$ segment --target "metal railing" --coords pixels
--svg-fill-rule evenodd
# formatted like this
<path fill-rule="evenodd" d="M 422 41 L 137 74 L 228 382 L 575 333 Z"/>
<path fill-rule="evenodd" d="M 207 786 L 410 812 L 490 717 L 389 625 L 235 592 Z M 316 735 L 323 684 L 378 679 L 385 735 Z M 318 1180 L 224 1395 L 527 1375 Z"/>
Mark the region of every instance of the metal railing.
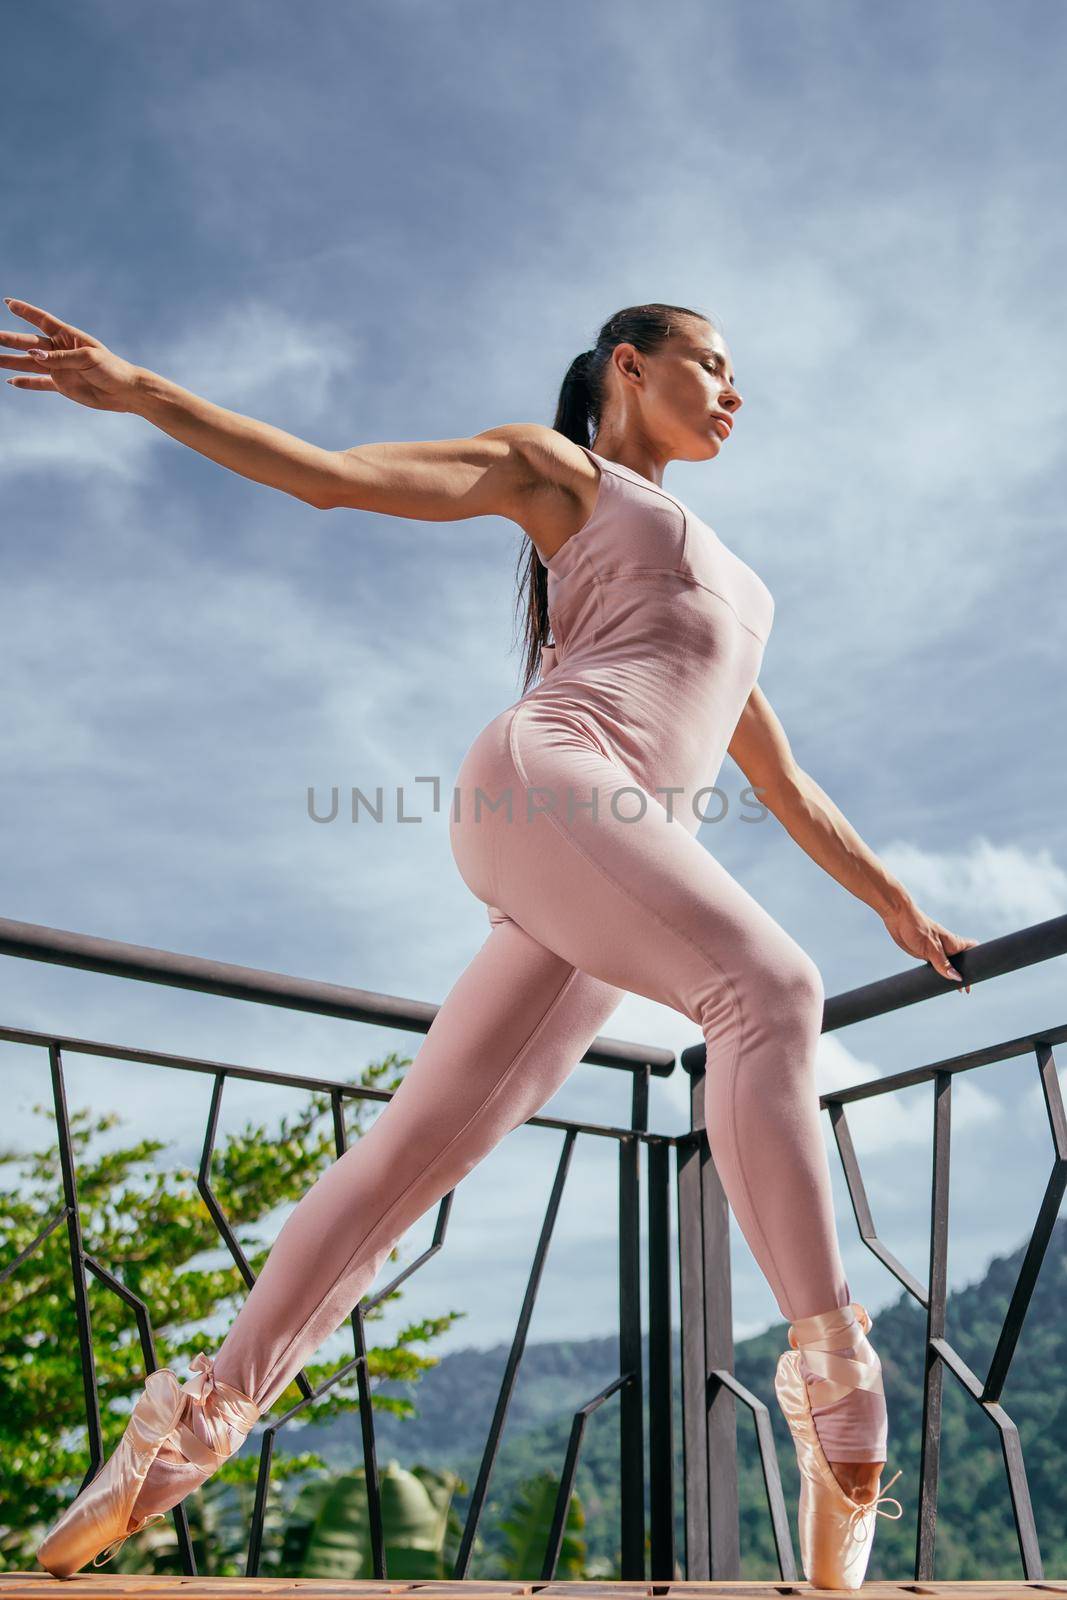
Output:
<path fill-rule="evenodd" d="M 920 1475 L 914 1579 L 932 1579 L 940 1454 L 943 1374 L 946 1368 L 999 1431 L 1024 1577 L 1037 1580 L 1044 1575 L 1018 1430 L 1000 1401 L 1067 1182 L 1067 1124 L 1052 1050 L 1067 1039 L 1067 1023 L 822 1095 L 819 1103 L 829 1114 L 861 1240 L 926 1311 Z M 680 1060 L 692 1077 L 692 1133 L 678 1154 L 685 1449 L 687 1578 L 724 1579 L 740 1575 L 737 1457 L 734 1400 L 741 1400 L 753 1416 L 781 1578 L 797 1577 L 767 1406 L 733 1377 L 728 1207 L 710 1155 L 703 1117 L 704 1046 L 684 1049 Z M 1032 1053 L 1046 1105 L 1052 1139 L 1052 1168 L 986 1378 L 976 1376 L 945 1337 L 947 1274 L 951 1087 L 954 1075 Z M 846 1105 L 926 1082 L 934 1084 L 934 1123 L 928 1283 L 918 1281 L 878 1236 L 847 1121 Z M 823 1033 L 880 1016 L 958 987 L 927 964 L 825 1000 Z M 953 966 L 973 985 L 1067 953 L 1067 916 L 1058 917 L 953 955 Z"/>
<path fill-rule="evenodd" d="M 577 1139 L 606 1137 L 618 1146 L 620 1373 L 575 1412 L 540 1576 L 555 1577 L 587 1418 L 618 1395 L 621 1578 L 671 1580 L 676 1571 L 669 1151 L 676 1150 L 686 1557 L 687 1579 L 737 1578 L 741 1569 L 735 1404 L 739 1399 L 753 1415 L 780 1576 L 790 1582 L 797 1572 L 768 1407 L 734 1377 L 728 1206 L 710 1154 L 703 1116 L 704 1044 L 681 1052 L 690 1080 L 691 1130 L 679 1136 L 648 1130 L 649 1081 L 676 1068 L 672 1051 L 598 1037 L 581 1060 L 633 1074 L 630 1121 L 623 1127 L 536 1115 L 524 1124 L 563 1132 L 564 1138 L 452 1576 L 466 1577 Z M 824 1095 L 862 1240 L 928 1312 L 915 1579 L 932 1577 L 940 1441 L 942 1374 L 946 1367 L 999 1429 L 1024 1573 L 1030 1579 L 1044 1576 L 1017 1430 L 999 1401 L 1067 1181 L 1067 1129 L 1051 1048 L 1067 1037 L 1067 1025 Z M 986 1380 L 972 1373 L 945 1338 L 950 1086 L 955 1073 L 1034 1052 L 1056 1152 L 1046 1192 Z M 250 1289 L 255 1277 L 211 1186 L 212 1159 L 226 1079 L 245 1079 L 329 1095 L 337 1157 L 346 1151 L 345 1099 L 390 1099 L 384 1090 L 85 1039 L 0 1026 L 0 1040 L 40 1047 L 49 1057 L 63 1188 L 62 1204 L 43 1230 L 0 1273 L 5 1282 L 64 1221 L 67 1229 L 90 1452 L 83 1488 L 104 1462 L 87 1272 L 131 1307 L 147 1373 L 158 1366 L 150 1307 L 84 1246 L 64 1077 L 64 1055 L 85 1054 L 214 1077 L 197 1185 L 215 1227 Z M 415 1032 L 427 1032 L 438 1008 L 430 1004 L 0 918 L 0 954 Z M 935 1108 L 929 1285 L 919 1283 L 878 1238 L 846 1120 L 847 1103 L 927 1081 L 934 1083 Z M 374 1577 L 386 1577 L 380 1488 L 364 1332 L 364 1318 L 443 1246 L 454 1190 L 440 1199 L 432 1243 L 419 1257 L 350 1312 L 354 1354 L 314 1390 L 303 1370 L 294 1378 L 303 1398 L 281 1416 L 261 1419 L 259 1471 L 245 1573 L 258 1574 L 274 1447 L 279 1431 L 352 1373 L 357 1381 Z M 973 948 L 952 959 L 972 985 L 1067 952 L 1067 915 Z M 924 966 L 826 1000 L 824 1033 L 926 999 L 956 985 Z M 641 1327 L 640 1146 L 648 1147 L 648 1418 L 649 1574 L 645 1573 L 645 1454 Z M 197 1574 L 183 1502 L 172 1509 L 183 1572 Z"/>
<path fill-rule="evenodd" d="M 644 1567 L 644 1437 L 640 1281 L 640 1145 L 664 1148 L 656 1169 L 657 1203 L 666 1215 L 669 1139 L 647 1130 L 650 1075 L 670 1075 L 676 1064 L 674 1052 L 598 1036 L 582 1061 L 632 1073 L 631 1121 L 624 1127 L 537 1115 L 522 1125 L 561 1131 L 565 1137 L 462 1537 L 454 1578 L 466 1576 L 577 1139 L 581 1136 L 607 1138 L 618 1146 L 620 1374 L 576 1413 L 542 1575 L 553 1576 L 559 1556 L 585 1419 L 612 1395 L 619 1394 L 622 1561 L 630 1573 Z M 158 1368 L 151 1308 L 89 1251 L 83 1239 L 64 1074 L 64 1056 L 82 1054 L 213 1076 L 214 1084 L 196 1185 L 214 1224 L 249 1289 L 255 1277 L 211 1185 L 212 1158 L 226 1080 L 236 1078 L 329 1095 L 337 1157 L 347 1149 L 343 1107 L 345 1099 L 390 1100 L 388 1091 L 98 1041 L 0 1026 L 0 1041 L 40 1047 L 49 1057 L 63 1188 L 63 1203 L 44 1229 L 0 1273 L 2 1284 L 66 1221 L 91 1459 L 78 1493 L 104 1463 L 102 1431 L 86 1272 L 123 1300 L 135 1316 L 146 1372 Z M 0 955 L 8 955 L 414 1032 L 428 1032 L 438 1006 L 29 924 L 0 919 Z M 280 1430 L 338 1384 L 355 1375 L 359 1400 L 374 1577 L 386 1577 L 381 1499 L 364 1331 L 365 1316 L 436 1253 L 444 1243 L 454 1190 L 440 1199 L 431 1246 L 373 1295 L 363 1297 L 350 1314 L 355 1353 L 314 1390 L 303 1370 L 294 1377 L 303 1398 L 282 1415 L 261 1419 L 259 1471 L 245 1574 L 258 1574 L 275 1442 Z M 662 1448 L 670 1432 L 670 1307 L 658 1307 L 650 1414 L 660 1522 L 673 1502 L 672 1459 Z M 172 1509 L 183 1570 L 191 1576 L 197 1571 L 184 1502 Z M 667 1406 L 666 1433 L 660 1413 Z"/>

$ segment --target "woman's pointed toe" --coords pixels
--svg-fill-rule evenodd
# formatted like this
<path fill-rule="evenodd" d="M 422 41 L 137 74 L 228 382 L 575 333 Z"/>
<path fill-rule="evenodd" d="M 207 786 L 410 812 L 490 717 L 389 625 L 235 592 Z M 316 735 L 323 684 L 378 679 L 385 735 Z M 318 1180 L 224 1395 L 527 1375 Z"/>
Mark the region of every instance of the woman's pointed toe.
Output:
<path fill-rule="evenodd" d="M 904 1514 L 900 1502 L 883 1492 L 870 1502 L 855 1501 L 842 1489 L 825 1455 L 816 1430 L 799 1350 L 792 1346 L 779 1357 L 775 1377 L 775 1394 L 788 1424 L 796 1449 L 801 1480 L 798 1513 L 798 1528 L 804 1576 L 815 1588 L 857 1590 L 863 1585 L 879 1514 L 896 1520 Z M 895 1513 L 882 1509 L 883 1499 L 898 1507 Z M 887 1490 L 901 1475 L 899 1469 L 886 1486 Z"/>
<path fill-rule="evenodd" d="M 130 1526 L 131 1514 L 140 1486 L 166 1438 L 177 1428 L 185 1397 L 176 1375 L 166 1367 L 150 1373 L 115 1451 L 60 1516 L 35 1552 L 38 1563 L 56 1577 L 69 1577 L 91 1560 L 95 1561 L 106 1550 L 105 1562 L 125 1539 L 157 1518 L 151 1515 Z"/>
<path fill-rule="evenodd" d="M 92 1559 L 95 1566 L 105 1564 L 125 1540 L 168 1514 L 156 1508 L 139 1517 L 134 1514 L 142 1487 L 164 1444 L 172 1445 L 180 1458 L 211 1473 L 242 1444 L 261 1413 L 256 1402 L 242 1391 L 216 1377 L 214 1359 L 201 1350 L 189 1367 L 194 1376 L 181 1385 L 171 1368 L 162 1368 L 150 1373 L 114 1453 L 62 1514 L 36 1551 L 38 1563 L 55 1576 L 69 1577 Z M 191 1419 L 201 1422 L 201 1432 L 188 1425 Z"/>

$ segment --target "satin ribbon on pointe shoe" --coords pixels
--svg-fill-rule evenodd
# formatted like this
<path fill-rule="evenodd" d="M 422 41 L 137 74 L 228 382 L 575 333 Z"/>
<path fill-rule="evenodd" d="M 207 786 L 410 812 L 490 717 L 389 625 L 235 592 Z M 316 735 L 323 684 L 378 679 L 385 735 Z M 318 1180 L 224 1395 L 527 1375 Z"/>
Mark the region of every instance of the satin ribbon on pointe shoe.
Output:
<path fill-rule="evenodd" d="M 818 1438 L 809 1392 L 809 1383 L 802 1368 L 802 1353 L 812 1348 L 828 1388 L 881 1387 L 880 1369 L 875 1377 L 869 1364 L 833 1355 L 824 1348 L 827 1343 L 848 1344 L 858 1325 L 865 1334 L 873 1322 L 865 1308 L 855 1304 L 801 1320 L 790 1326 L 789 1349 L 779 1357 L 775 1377 L 775 1392 L 793 1437 L 801 1477 L 798 1526 L 804 1575 L 816 1588 L 854 1590 L 862 1587 L 879 1514 L 896 1521 L 904 1512 L 900 1503 L 885 1493 L 866 1503 L 855 1501 L 839 1484 Z M 880 1509 L 884 1498 L 898 1507 L 896 1514 Z"/>
<path fill-rule="evenodd" d="M 134 1527 L 118 1537 L 105 1547 L 106 1554 L 102 1551 L 93 1559 L 92 1566 L 97 1567 L 102 1566 L 112 1559 L 114 1555 L 125 1540 L 147 1527 L 151 1522 L 167 1518 L 167 1512 L 159 1512 L 150 1514 Z"/>
<path fill-rule="evenodd" d="M 874 1517 L 879 1515 L 887 1517 L 891 1520 L 898 1520 L 903 1514 L 904 1508 L 896 1498 L 888 1495 L 887 1491 L 901 1475 L 902 1469 L 898 1470 L 872 1502 L 862 1503 L 857 1502 L 855 1508 L 850 1514 L 850 1522 L 854 1538 L 861 1540 L 867 1537 L 869 1532 L 874 1525 Z M 884 1499 L 897 1506 L 897 1514 L 881 1509 L 881 1503 Z"/>
<path fill-rule="evenodd" d="M 165 1438 L 172 1434 L 185 1401 L 177 1378 L 171 1369 L 157 1369 L 148 1375 L 115 1450 L 58 1518 L 37 1549 L 37 1561 L 55 1576 L 65 1578 L 79 1570 L 91 1558 L 147 1524 L 127 1530 L 127 1524 L 142 1483 Z"/>
<path fill-rule="evenodd" d="M 163 1442 L 175 1444 L 189 1462 L 213 1471 L 238 1448 L 260 1415 L 260 1409 L 250 1397 L 216 1377 L 214 1358 L 201 1351 L 194 1358 L 188 1369 L 196 1375 L 183 1386 L 183 1391 L 200 1410 L 206 1429 L 215 1442 L 209 1445 L 183 1422 L 179 1422 L 172 1437 Z M 235 1442 L 233 1434 L 240 1436 Z"/>
<path fill-rule="evenodd" d="M 816 1375 L 820 1385 L 813 1403 L 822 1408 L 858 1388 L 884 1394 L 881 1365 L 877 1355 L 868 1347 L 866 1352 L 852 1357 L 834 1353 L 835 1348 L 847 1343 L 860 1350 L 860 1335 L 865 1336 L 874 1322 L 865 1307 L 856 1303 L 798 1320 L 790 1325 L 788 1336 L 791 1347 L 802 1351 L 805 1365 Z"/>
<path fill-rule="evenodd" d="M 181 1393 L 202 1410 L 209 1432 L 220 1442 L 217 1450 L 208 1445 L 181 1420 L 160 1442 L 160 1449 L 169 1444 L 179 1449 L 189 1462 L 213 1471 L 237 1448 L 260 1414 L 259 1409 L 251 1398 L 216 1377 L 213 1358 L 201 1350 L 186 1369 L 196 1375 L 182 1387 Z M 132 1528 L 117 1537 L 94 1558 L 92 1565 L 99 1568 L 112 1559 L 126 1539 L 142 1531 L 152 1522 L 167 1518 L 167 1511 L 149 1514 Z M 228 1434 L 231 1429 L 240 1432 L 241 1439 L 235 1444 Z M 210 1400 L 211 1413 L 204 1409 Z"/>

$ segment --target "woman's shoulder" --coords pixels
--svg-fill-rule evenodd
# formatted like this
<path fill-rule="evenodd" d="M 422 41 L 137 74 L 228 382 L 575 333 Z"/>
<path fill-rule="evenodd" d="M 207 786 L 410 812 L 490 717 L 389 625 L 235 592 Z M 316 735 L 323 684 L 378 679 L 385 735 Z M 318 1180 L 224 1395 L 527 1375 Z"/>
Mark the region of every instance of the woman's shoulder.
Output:
<path fill-rule="evenodd" d="M 592 454 L 554 428 L 538 423 L 507 424 L 508 433 L 523 458 L 523 486 L 515 519 L 523 528 L 543 558 L 550 559 L 574 533 L 587 522 L 596 502 L 601 478 L 600 470 Z"/>
<path fill-rule="evenodd" d="M 490 431 L 494 434 L 510 439 L 525 460 L 532 480 L 542 487 L 555 488 L 572 488 L 584 481 L 596 481 L 598 475 L 590 460 L 591 453 L 553 427 L 537 422 L 508 423 Z"/>

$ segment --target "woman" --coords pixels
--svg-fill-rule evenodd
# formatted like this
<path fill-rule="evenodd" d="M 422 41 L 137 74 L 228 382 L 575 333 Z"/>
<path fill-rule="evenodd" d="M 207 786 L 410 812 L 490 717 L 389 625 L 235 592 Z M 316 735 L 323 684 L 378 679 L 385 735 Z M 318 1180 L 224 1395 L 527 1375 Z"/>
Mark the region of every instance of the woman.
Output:
<path fill-rule="evenodd" d="M 742 405 L 726 343 L 713 320 L 688 308 L 654 304 L 620 310 L 565 375 L 554 426 L 509 424 L 466 439 L 362 445 L 336 453 L 207 402 L 31 304 L 6 302 L 38 332 L 3 334 L 16 387 L 57 392 L 93 408 L 133 412 L 222 465 L 323 509 L 347 507 L 427 520 L 506 516 L 526 533 L 526 676 L 521 697 L 478 734 L 458 773 L 449 833 L 460 874 L 487 906 L 491 932 L 442 1005 L 402 1084 L 369 1131 L 318 1179 L 287 1220 L 256 1283 L 214 1359 L 201 1353 L 184 1388 L 168 1369 L 151 1375 L 124 1441 L 43 1542 L 38 1559 L 64 1575 L 170 1509 L 233 1452 L 325 1338 L 345 1320 L 402 1234 L 512 1129 L 540 1110 L 573 1069 L 627 990 L 678 1008 L 703 1030 L 707 1045 L 706 1119 L 711 1149 L 732 1209 L 791 1329 L 775 1380 L 802 1469 L 801 1539 L 806 1575 L 821 1586 L 854 1587 L 867 1563 L 888 1439 L 884 1390 L 865 1308 L 852 1302 L 839 1251 L 814 1073 L 824 994 L 816 964 L 696 839 L 707 793 L 728 750 L 790 835 L 834 878 L 877 911 L 898 946 L 961 983 L 949 956 L 974 944 L 927 917 L 797 762 L 757 679 L 775 605 L 763 582 L 661 483 L 669 460 L 713 460 L 726 445 Z"/>

